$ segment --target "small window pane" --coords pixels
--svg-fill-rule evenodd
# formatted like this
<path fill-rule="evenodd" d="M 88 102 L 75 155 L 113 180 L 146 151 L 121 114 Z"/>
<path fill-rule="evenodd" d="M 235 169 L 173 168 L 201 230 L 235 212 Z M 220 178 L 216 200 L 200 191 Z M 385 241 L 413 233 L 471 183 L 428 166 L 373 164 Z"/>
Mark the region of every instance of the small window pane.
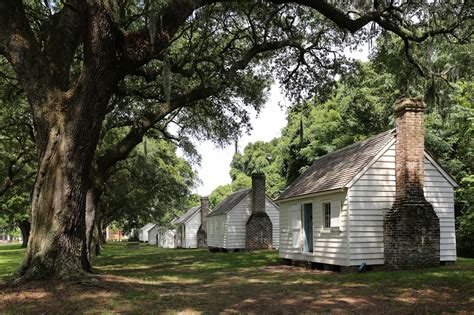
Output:
<path fill-rule="evenodd" d="M 323 204 L 324 208 L 324 228 L 330 228 L 331 226 L 331 204 L 329 203 L 325 203 Z"/>

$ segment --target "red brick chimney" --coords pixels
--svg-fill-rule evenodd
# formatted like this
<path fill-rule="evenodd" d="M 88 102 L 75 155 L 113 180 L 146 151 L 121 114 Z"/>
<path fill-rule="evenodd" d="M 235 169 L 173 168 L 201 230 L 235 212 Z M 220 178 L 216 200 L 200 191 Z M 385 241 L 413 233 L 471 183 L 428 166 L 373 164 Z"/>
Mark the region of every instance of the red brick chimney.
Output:
<path fill-rule="evenodd" d="M 209 214 L 209 200 L 207 196 L 205 197 L 201 197 L 201 201 L 200 199 L 201 205 L 201 220 L 202 230 L 207 231 L 207 218 Z"/>
<path fill-rule="evenodd" d="M 262 173 L 254 173 L 256 174 L 252 174 L 252 211 L 253 213 L 260 212 L 265 212 L 265 175 Z"/>
<path fill-rule="evenodd" d="M 209 212 L 210 212 L 209 207 L 209 201 L 208 197 L 201 197 L 201 201 L 200 199 L 201 204 L 200 208 L 201 212 L 201 225 L 198 230 L 197 233 L 198 248 L 206 248 L 207 246 L 207 220 Z"/>
<path fill-rule="evenodd" d="M 384 260 L 386 266 L 395 269 L 408 269 L 440 265 L 440 234 L 439 219 L 431 204 L 424 198 L 424 113 L 426 106 L 422 100 L 408 98 L 396 102 L 395 109 L 397 127 L 396 138 L 396 155 L 395 160 L 396 182 L 396 192 L 395 201 L 384 219 Z"/>
<path fill-rule="evenodd" d="M 426 106 L 422 100 L 418 99 L 402 99 L 395 103 L 396 124 L 397 128 L 396 161 L 396 200 L 411 199 L 424 199 L 423 189 L 424 183 L 424 113 Z"/>
<path fill-rule="evenodd" d="M 252 200 L 252 213 L 246 223 L 246 248 L 250 250 L 267 249 L 272 248 L 272 232 L 273 230 L 271 221 L 265 210 L 265 203 L 266 199 L 265 190 L 265 175 L 261 173 L 252 174 L 252 190 L 251 194 Z"/>

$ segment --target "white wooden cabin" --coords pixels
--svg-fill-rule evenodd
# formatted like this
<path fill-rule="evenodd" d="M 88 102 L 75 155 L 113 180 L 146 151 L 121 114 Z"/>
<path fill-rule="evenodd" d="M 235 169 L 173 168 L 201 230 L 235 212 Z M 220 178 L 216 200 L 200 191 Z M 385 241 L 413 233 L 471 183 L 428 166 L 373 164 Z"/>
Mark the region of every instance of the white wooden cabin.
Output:
<path fill-rule="evenodd" d="M 151 245 L 156 245 L 161 248 L 175 248 L 175 239 L 176 231 L 175 229 L 171 229 L 167 227 L 156 225 L 150 230 L 149 231 L 148 236 L 149 238 L 148 243 Z"/>
<path fill-rule="evenodd" d="M 1 227 L 0 230 L 0 244 L 12 243 L 17 242 L 21 242 L 23 238 L 19 237 L 13 236 L 6 232 Z"/>
<path fill-rule="evenodd" d="M 174 221 L 174 223 L 176 226 L 176 247 L 181 248 L 198 248 L 198 239 L 197 234 L 199 229 L 201 225 L 201 206 L 196 206 L 191 208 L 183 215 Z"/>
<path fill-rule="evenodd" d="M 161 248 L 174 248 L 176 247 L 175 243 L 176 231 L 175 229 L 169 229 L 163 228 L 158 231 L 157 245 Z"/>
<path fill-rule="evenodd" d="M 391 130 L 341 149 L 320 158 L 287 188 L 276 201 L 280 207 L 280 257 L 288 259 L 343 266 L 376 265 L 384 265 L 384 252 L 383 231 L 384 213 L 391 208 L 395 197 L 395 162 L 396 130 Z M 455 218 L 454 213 L 454 190 L 458 185 L 425 150 L 424 159 L 424 197 L 432 204 L 440 222 L 440 262 L 451 262 L 456 260 Z"/>
<path fill-rule="evenodd" d="M 150 223 L 146 224 L 146 225 L 139 229 L 139 241 L 145 242 L 145 243 L 149 241 L 149 236 L 148 234 L 151 229 L 156 225 L 152 223 Z"/>
<path fill-rule="evenodd" d="M 252 213 L 252 189 L 243 189 L 232 194 L 220 203 L 209 215 L 207 224 L 208 238 L 208 244 L 209 248 L 216 248 L 229 250 L 242 249 L 246 249 L 246 224 Z M 269 197 L 265 195 L 265 211 L 272 223 L 272 248 L 279 248 L 279 208 Z"/>

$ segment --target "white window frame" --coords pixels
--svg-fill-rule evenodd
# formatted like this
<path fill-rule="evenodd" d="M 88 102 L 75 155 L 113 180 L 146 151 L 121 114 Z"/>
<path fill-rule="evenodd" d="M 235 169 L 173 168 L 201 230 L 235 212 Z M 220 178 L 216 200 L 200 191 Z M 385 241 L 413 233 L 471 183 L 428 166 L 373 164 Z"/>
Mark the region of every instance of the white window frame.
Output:
<path fill-rule="evenodd" d="M 325 201 L 323 202 L 322 203 L 322 212 L 323 218 L 322 222 L 323 230 L 325 230 L 329 231 L 331 228 L 331 219 L 332 215 L 331 211 L 331 201 Z M 327 217 L 326 210 L 326 205 L 329 205 L 329 217 Z M 328 225 L 328 227 L 326 223 L 330 223 Z"/>

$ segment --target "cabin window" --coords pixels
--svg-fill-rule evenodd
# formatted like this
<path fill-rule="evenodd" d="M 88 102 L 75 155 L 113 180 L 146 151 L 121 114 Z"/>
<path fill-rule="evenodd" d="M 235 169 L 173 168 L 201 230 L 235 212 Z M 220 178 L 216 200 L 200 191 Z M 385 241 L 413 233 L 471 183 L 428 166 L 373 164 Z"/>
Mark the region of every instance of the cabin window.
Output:
<path fill-rule="evenodd" d="M 313 210 L 312 203 L 307 203 L 309 204 L 303 204 L 302 207 L 302 218 L 303 222 L 304 240 L 304 246 L 303 248 L 304 252 L 313 252 Z"/>
<path fill-rule="evenodd" d="M 331 203 L 323 203 L 323 208 L 324 214 L 323 212 L 324 219 L 323 217 L 324 227 L 326 229 L 330 229 L 331 227 Z"/>

